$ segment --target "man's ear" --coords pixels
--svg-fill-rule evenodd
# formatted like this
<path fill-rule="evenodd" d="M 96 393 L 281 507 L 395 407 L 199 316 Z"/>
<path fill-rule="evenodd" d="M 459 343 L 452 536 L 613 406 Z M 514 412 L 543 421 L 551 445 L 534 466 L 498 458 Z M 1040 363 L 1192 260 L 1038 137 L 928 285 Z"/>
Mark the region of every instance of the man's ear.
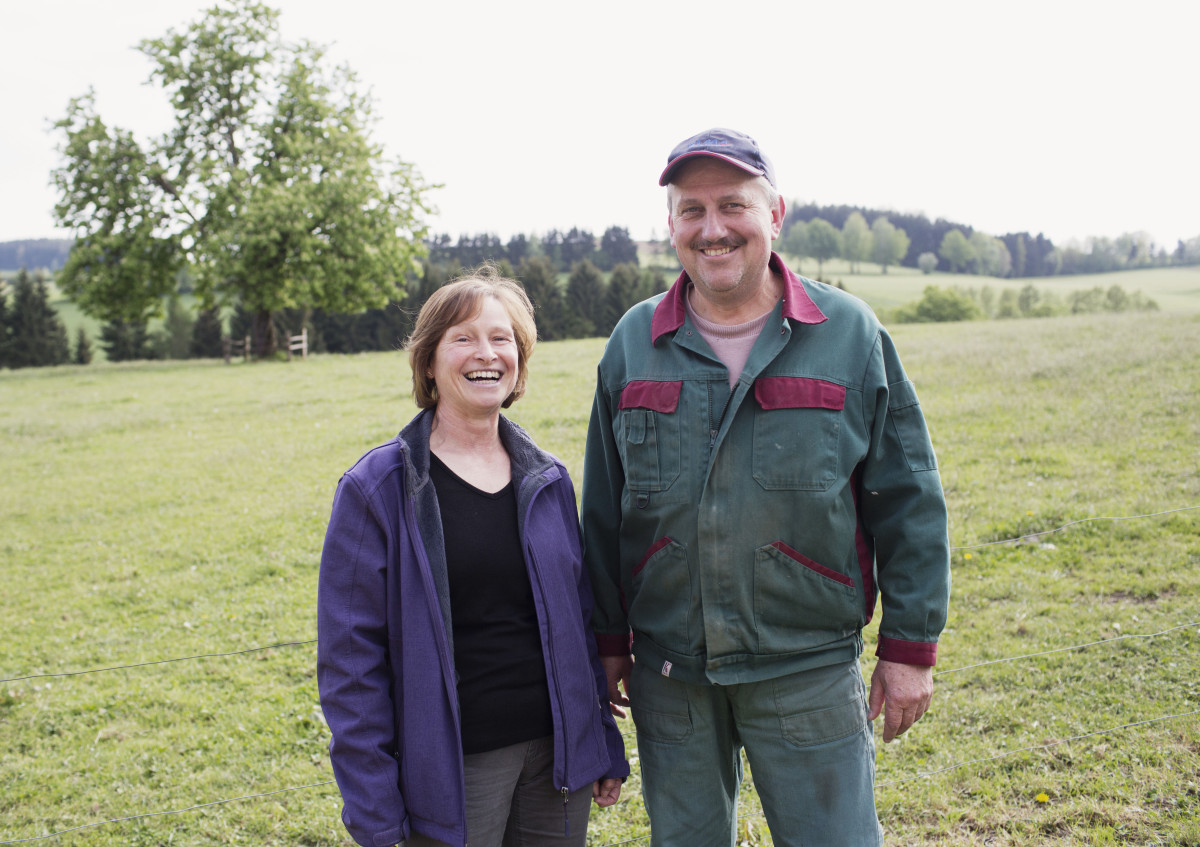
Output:
<path fill-rule="evenodd" d="M 777 239 L 781 233 L 786 214 L 786 204 L 782 196 L 779 194 L 777 202 L 772 210 L 772 240 Z"/>

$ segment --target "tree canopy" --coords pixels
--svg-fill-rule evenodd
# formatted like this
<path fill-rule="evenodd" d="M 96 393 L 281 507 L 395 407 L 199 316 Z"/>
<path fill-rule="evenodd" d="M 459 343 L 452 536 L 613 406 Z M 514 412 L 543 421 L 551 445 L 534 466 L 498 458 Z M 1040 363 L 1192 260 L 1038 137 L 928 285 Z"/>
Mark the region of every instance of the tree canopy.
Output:
<path fill-rule="evenodd" d="M 174 272 L 184 264 L 193 270 L 197 294 L 205 304 L 236 303 L 253 316 L 254 347 L 260 355 L 275 351 L 273 314 L 291 308 L 352 312 L 381 306 L 402 296 L 404 275 L 419 269 L 430 188 L 412 164 L 385 159 L 382 149 L 371 141 L 372 105 L 348 67 L 329 67 L 319 46 L 283 43 L 277 29 L 278 11 L 251 0 L 232 0 L 213 8 L 186 29 L 141 42 L 139 49 L 153 63 L 150 78 L 170 99 L 175 124 L 163 137 L 141 144 L 126 130 L 108 127 L 96 112 L 91 92 L 71 101 L 61 122 L 63 163 L 52 175 L 62 197 L 56 209 L 59 222 L 78 238 L 59 279 L 61 287 L 88 313 L 107 320 L 141 322 L 161 312 L 163 297 L 174 289 Z"/>

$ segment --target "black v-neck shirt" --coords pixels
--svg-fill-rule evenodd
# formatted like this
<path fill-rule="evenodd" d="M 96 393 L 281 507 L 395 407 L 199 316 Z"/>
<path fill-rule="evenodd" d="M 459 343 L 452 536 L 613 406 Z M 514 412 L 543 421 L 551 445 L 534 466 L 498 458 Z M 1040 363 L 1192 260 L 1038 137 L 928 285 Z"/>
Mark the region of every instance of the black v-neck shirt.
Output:
<path fill-rule="evenodd" d="M 439 502 L 447 561 L 464 754 L 481 753 L 552 734 L 552 721 L 547 680 L 537 614 L 518 530 L 516 493 L 512 482 L 496 493 L 485 492 L 464 481 L 431 452 L 430 474 Z"/>

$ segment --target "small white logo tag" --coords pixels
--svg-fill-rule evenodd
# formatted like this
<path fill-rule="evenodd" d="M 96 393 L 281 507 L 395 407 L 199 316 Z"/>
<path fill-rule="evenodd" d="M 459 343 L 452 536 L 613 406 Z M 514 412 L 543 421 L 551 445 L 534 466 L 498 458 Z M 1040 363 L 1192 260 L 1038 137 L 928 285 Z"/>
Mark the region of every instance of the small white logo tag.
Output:
<path fill-rule="evenodd" d="M 669 677 L 671 670 L 673 666 L 670 661 L 664 661 L 661 672 L 663 676 Z"/>

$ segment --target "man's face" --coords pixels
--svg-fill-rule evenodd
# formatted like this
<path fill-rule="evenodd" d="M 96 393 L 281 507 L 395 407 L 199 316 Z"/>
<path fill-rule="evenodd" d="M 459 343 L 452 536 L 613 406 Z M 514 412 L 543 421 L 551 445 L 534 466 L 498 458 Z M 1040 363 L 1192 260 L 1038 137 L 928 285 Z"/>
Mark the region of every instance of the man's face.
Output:
<path fill-rule="evenodd" d="M 768 281 L 771 242 L 779 234 L 784 215 L 784 204 L 780 198 L 772 202 L 767 182 L 719 160 L 703 157 L 681 166 L 668 187 L 670 235 L 682 266 L 696 286 L 697 293 L 719 306 L 729 308 L 752 300 Z"/>

